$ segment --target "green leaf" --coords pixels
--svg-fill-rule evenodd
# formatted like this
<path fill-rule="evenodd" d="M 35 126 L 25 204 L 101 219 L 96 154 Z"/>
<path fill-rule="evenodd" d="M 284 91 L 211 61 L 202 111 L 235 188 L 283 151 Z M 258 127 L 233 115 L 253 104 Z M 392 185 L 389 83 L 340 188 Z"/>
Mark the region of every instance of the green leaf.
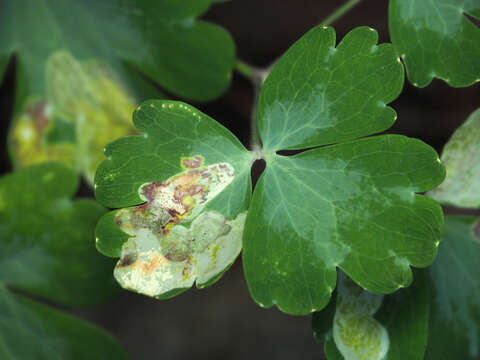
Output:
<path fill-rule="evenodd" d="M 376 31 L 367 27 L 359 27 L 349 32 L 335 48 L 335 30 L 327 27 L 317 27 L 311 30 L 293 45 L 277 63 L 263 85 L 260 94 L 257 114 L 259 130 L 265 150 L 299 149 L 334 143 L 376 133 L 389 128 L 395 120 L 396 114 L 387 104 L 395 99 L 401 91 L 403 83 L 403 67 L 395 56 L 392 44 L 382 44 L 377 46 L 378 36 Z"/>
<path fill-rule="evenodd" d="M 376 45 L 377 35 L 373 29 L 362 27 L 352 30 L 335 49 L 332 28 L 318 27 L 309 32 L 292 46 L 277 64 L 261 90 L 258 111 L 259 129 L 266 152 L 267 167 L 255 189 L 245 228 L 243 262 L 248 285 L 253 298 L 262 306 L 269 307 L 275 304 L 282 311 L 293 314 L 304 314 L 321 309 L 327 304 L 336 282 L 336 267 L 340 267 L 359 285 L 373 292 L 388 293 L 408 285 L 412 278 L 410 266 L 425 267 L 433 261 L 443 230 L 443 216 L 440 206 L 431 199 L 415 194 L 433 188 L 443 180 L 445 171 L 433 149 L 420 141 L 399 136 L 384 136 L 347 142 L 343 141 L 386 129 L 393 123 L 396 113 L 384 104 L 394 99 L 402 88 L 402 67 L 389 44 Z M 292 157 L 282 157 L 272 151 L 336 143 L 341 143 L 308 151 Z"/>
<path fill-rule="evenodd" d="M 469 117 L 455 132 L 445 146 L 443 150 L 441 158 L 446 167 L 447 173 L 445 181 L 437 188 L 427 194 L 439 202 L 450 204 L 458 207 L 475 208 L 480 208 L 480 191 L 478 191 L 480 184 L 480 109 L 476 109 Z"/>
<path fill-rule="evenodd" d="M 123 287 L 148 295 L 162 298 L 172 296 L 189 288 L 196 280 L 198 288 L 210 285 L 231 265 L 240 252 L 242 232 L 251 192 L 250 167 L 252 157 L 232 134 L 212 119 L 187 104 L 173 101 L 148 101 L 141 104 L 134 113 L 134 125 L 143 134 L 121 138 L 106 147 L 107 160 L 101 164 L 96 175 L 96 199 L 106 206 L 122 209 L 106 214 L 96 228 L 97 248 L 107 256 L 120 257 L 114 272 L 115 277 Z"/>
<path fill-rule="evenodd" d="M 478 264 L 480 256 L 480 219 L 469 216 L 446 216 L 446 232 L 444 240 L 440 246 L 438 257 L 429 269 L 432 295 L 431 300 L 430 328 L 426 355 L 425 360 L 445 360 L 454 359 L 477 360 L 480 355 L 480 271 Z"/>
<path fill-rule="evenodd" d="M 96 359 L 100 360 L 109 359 L 116 360 L 127 359 L 127 355 L 116 340 L 103 330 L 74 317 L 64 314 L 49 307 L 32 301 L 22 296 L 14 294 L 8 290 L 0 283 L 0 358 L 7 360 L 14 359 L 61 360 Z"/>
<path fill-rule="evenodd" d="M 422 360 L 427 345 L 429 302 L 427 279 L 424 272 L 417 272 L 414 283 L 409 287 L 387 296 L 373 294 L 358 287 L 345 276 L 340 276 L 336 306 L 333 310 L 334 316 L 321 315 L 324 311 L 333 312 L 327 308 L 323 311 L 314 314 L 312 325 L 315 334 L 322 332 L 323 336 L 321 340 L 325 341 L 324 350 L 329 360 L 358 360 L 362 359 L 377 360 L 398 360 L 403 359 Z"/>
<path fill-rule="evenodd" d="M 230 36 L 223 28 L 195 19 L 208 9 L 213 0 L 140 0 L 136 2 L 115 0 L 102 1 L 90 0 L 79 1 L 71 0 L 9 0 L 2 2 L 0 9 L 1 55 L 8 55 L 15 52 L 20 66 L 24 70 L 30 93 L 38 96 L 44 94 L 45 88 L 44 72 L 47 59 L 57 50 L 67 50 L 80 59 L 97 59 L 114 66 L 122 62 L 127 62 L 160 84 L 164 88 L 181 96 L 199 100 L 209 100 L 221 94 L 228 86 L 234 62 L 234 46 Z"/>
<path fill-rule="evenodd" d="M 390 0 L 389 9 L 389 25 L 391 38 L 397 52 L 404 59 L 409 79 L 414 86 L 425 87 L 435 78 L 444 79 L 450 86 L 459 87 L 468 86 L 480 80 L 480 45 L 480 30 L 474 22 L 467 18 L 466 14 L 476 19 L 480 19 L 480 2 L 476 0 L 444 0 L 440 1 L 428 0 Z"/>
<path fill-rule="evenodd" d="M 410 266 L 426 267 L 434 260 L 438 243 L 442 239 L 443 217 L 441 207 L 433 200 L 415 193 L 431 189 L 444 179 L 444 170 L 434 150 L 420 141 L 396 135 L 384 135 L 307 151 L 292 157 L 274 156 L 268 159 L 266 171 L 256 185 L 245 228 L 243 258 L 245 273 L 251 294 L 257 302 L 266 307 L 276 304 L 282 311 L 293 314 L 304 314 L 321 309 L 327 304 L 335 284 L 337 266 L 364 288 L 377 293 L 388 293 L 410 284 L 412 277 Z"/>
<path fill-rule="evenodd" d="M 113 280 L 111 273 L 112 262 L 104 258 L 96 252 L 94 244 L 94 228 L 96 223 L 106 210 L 92 200 L 82 199 L 70 200 L 78 188 L 78 176 L 71 170 L 60 164 L 52 163 L 45 163 L 16 171 L 0 178 L 0 281 L 14 288 L 67 305 L 91 305 L 111 299 L 118 294 L 118 289 Z"/>

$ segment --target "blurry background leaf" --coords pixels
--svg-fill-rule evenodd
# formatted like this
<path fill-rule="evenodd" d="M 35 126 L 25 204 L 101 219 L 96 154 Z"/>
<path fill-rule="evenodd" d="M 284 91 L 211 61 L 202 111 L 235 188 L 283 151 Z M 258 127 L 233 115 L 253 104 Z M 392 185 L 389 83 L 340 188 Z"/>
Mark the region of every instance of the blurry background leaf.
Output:
<path fill-rule="evenodd" d="M 81 359 L 104 360 L 124 360 L 128 357 L 117 340 L 103 330 L 84 321 L 23 297 L 10 292 L 4 285 L 0 283 L 0 358 L 6 360 L 21 360 L 25 359 L 48 360 L 77 360 Z"/>
<path fill-rule="evenodd" d="M 45 87 L 44 71 L 47 58 L 56 50 L 67 50 L 80 60 L 93 59 L 115 64 L 115 60 L 128 62 L 168 90 L 182 96 L 197 100 L 208 100 L 220 94 L 228 86 L 234 59 L 234 48 L 232 40 L 228 33 L 220 27 L 195 19 L 206 11 L 213 1 L 209 0 L 150 0 L 128 1 L 112 0 L 105 1 L 87 0 L 81 2 L 70 0 L 9 0 L 2 2 L 0 10 L 0 29 L 3 36 L 1 41 L 2 55 L 7 55 L 15 51 L 20 70 L 24 72 L 30 94 L 39 95 L 43 94 Z"/>
<path fill-rule="evenodd" d="M 429 326 L 428 346 L 425 360 L 447 360 L 454 359 L 477 360 L 480 356 L 480 268 L 479 264 L 480 254 L 480 218 L 469 216 L 447 216 L 445 220 L 446 228 L 445 238 L 440 245 L 438 255 L 434 263 L 429 269 L 431 289 L 431 308 Z"/>
<path fill-rule="evenodd" d="M 440 202 L 460 207 L 469 208 L 480 208 L 480 109 L 476 109 L 469 117 L 454 133 L 443 149 L 441 159 L 446 167 L 447 173 L 445 181 L 436 188 L 428 193 L 429 196 Z"/>
<path fill-rule="evenodd" d="M 114 282 L 111 270 L 113 262 L 99 254 L 95 249 L 94 230 L 96 223 L 106 210 L 93 200 L 83 199 L 70 200 L 77 190 L 78 177 L 73 171 L 63 165 L 54 163 L 45 163 L 21 169 L 0 178 L 0 281 L 13 288 L 67 305 L 92 305 L 112 299 L 119 293 L 119 288 Z"/>
<path fill-rule="evenodd" d="M 389 9 L 389 21 L 390 35 L 397 52 L 403 59 L 405 63 L 409 80 L 414 86 L 425 87 L 435 78 L 444 79 L 450 86 L 459 87 L 469 86 L 480 80 L 480 28 L 467 15 L 475 19 L 480 20 L 480 0 L 390 0 Z"/>
<path fill-rule="evenodd" d="M 213 0 L 199 0 L 125 1 L 111 0 L 100 2 L 89 0 L 80 2 L 59 0 L 9 0 L 0 4 L 0 31 L 3 35 L 0 41 L 0 76 L 11 53 L 15 53 L 17 62 L 15 121 L 11 128 L 9 139 L 14 166 L 20 167 L 48 160 L 59 161 L 71 165 L 84 174 L 88 182 L 93 185 L 94 171 L 103 158 L 103 147 L 115 138 L 132 133 L 131 114 L 136 104 L 148 98 L 161 98 L 165 97 L 150 82 L 155 81 L 163 88 L 180 96 L 203 101 L 210 100 L 222 93 L 229 85 L 234 59 L 234 44 L 228 33 L 220 27 L 195 19 L 207 10 Z M 69 138 L 58 137 L 58 129 L 67 129 L 64 124 L 69 124 Z"/>

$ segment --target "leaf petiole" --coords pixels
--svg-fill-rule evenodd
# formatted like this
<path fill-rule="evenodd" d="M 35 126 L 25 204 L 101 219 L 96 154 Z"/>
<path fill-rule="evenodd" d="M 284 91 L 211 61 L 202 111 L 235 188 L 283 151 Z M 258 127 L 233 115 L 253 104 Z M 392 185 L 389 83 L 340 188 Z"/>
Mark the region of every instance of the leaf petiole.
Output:
<path fill-rule="evenodd" d="M 362 1 L 363 0 L 349 0 L 344 4 L 339 7 L 331 14 L 320 23 L 319 25 L 324 26 L 328 26 L 330 25 L 341 17 L 350 10 L 356 5 Z"/>

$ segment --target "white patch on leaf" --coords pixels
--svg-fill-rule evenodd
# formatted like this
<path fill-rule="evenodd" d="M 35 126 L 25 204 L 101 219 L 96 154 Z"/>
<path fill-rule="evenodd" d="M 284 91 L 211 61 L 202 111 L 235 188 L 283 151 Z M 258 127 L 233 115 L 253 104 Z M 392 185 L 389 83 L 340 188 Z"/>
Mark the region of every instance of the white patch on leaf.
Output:
<path fill-rule="evenodd" d="M 228 162 L 202 166 L 204 158 L 198 155 L 194 157 L 181 159 L 182 167 L 186 170 L 160 183 L 155 182 L 142 185 L 139 190 L 139 196 L 147 202 L 137 207 L 120 210 L 115 217 L 116 224 L 132 237 L 123 245 L 121 257 L 114 271 L 114 276 L 123 287 L 150 296 L 160 296 L 172 290 L 191 287 L 196 280 L 200 286 L 221 273 L 232 263 L 241 251 L 243 229 L 246 217 L 246 212 L 241 213 L 232 221 L 216 211 L 202 211 L 206 205 L 232 182 L 235 174 L 234 168 Z"/>

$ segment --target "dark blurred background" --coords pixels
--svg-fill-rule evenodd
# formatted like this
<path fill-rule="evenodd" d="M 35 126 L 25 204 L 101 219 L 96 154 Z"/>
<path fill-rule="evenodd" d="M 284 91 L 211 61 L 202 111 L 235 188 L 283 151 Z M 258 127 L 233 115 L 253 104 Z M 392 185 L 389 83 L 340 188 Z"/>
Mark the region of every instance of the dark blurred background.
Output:
<path fill-rule="evenodd" d="M 174 359 L 322 359 L 322 346 L 313 341 L 309 316 L 296 317 L 284 315 L 275 309 L 261 309 L 250 298 L 242 271 L 241 258 L 236 263 L 217 284 L 204 290 L 193 289 L 171 300 L 159 301 L 125 291 L 114 303 L 99 307 L 73 311 L 112 332 L 127 348 L 133 360 Z M 297 39 L 327 16 L 344 1 L 337 0 L 234 0 L 217 4 L 206 14 L 205 19 L 223 26 L 230 31 L 236 43 L 238 58 L 258 67 L 265 67 L 280 56 Z M 398 112 L 398 120 L 389 132 L 420 138 L 440 151 L 452 133 L 480 103 L 480 84 L 465 89 L 454 89 L 435 79 L 426 89 L 418 89 L 406 83 L 402 95 L 390 105 Z M 247 145 L 249 134 L 249 120 L 254 99 L 251 84 L 240 75 L 234 74 L 232 84 L 228 92 L 215 102 L 194 105 L 226 126 Z M 388 0 L 364 0 L 334 25 L 339 40 L 355 26 L 368 25 L 378 30 L 381 42 L 389 42 L 387 17 Z M 6 115 L 12 107 L 14 78 L 10 70 L 0 90 L 0 111 L 4 116 L 1 122 L 2 145 L 0 155 L 0 172 L 4 173 L 10 170 L 6 148 L 6 133 L 10 117 Z M 84 186 L 82 196 L 89 190 Z"/>

